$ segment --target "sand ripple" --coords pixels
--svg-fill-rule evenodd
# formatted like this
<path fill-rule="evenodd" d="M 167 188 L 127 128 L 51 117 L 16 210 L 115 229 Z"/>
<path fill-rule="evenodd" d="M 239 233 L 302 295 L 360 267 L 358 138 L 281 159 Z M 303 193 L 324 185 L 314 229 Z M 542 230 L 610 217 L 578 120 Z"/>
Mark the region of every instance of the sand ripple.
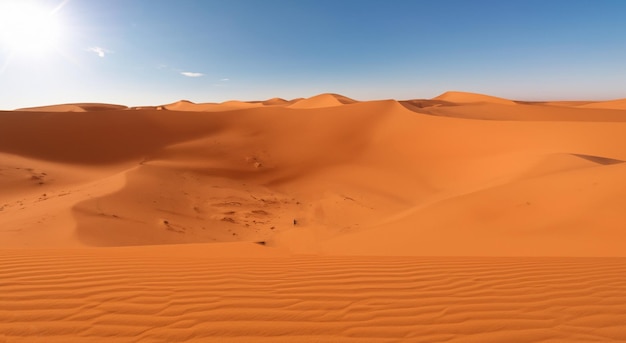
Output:
<path fill-rule="evenodd" d="M 358 257 L 218 258 L 162 254 L 137 254 L 137 250 L 85 249 L 81 250 L 0 251 L 0 342 L 7 342 L 335 342 L 624 342 L 626 334 L 626 258 L 494 258 Z"/>

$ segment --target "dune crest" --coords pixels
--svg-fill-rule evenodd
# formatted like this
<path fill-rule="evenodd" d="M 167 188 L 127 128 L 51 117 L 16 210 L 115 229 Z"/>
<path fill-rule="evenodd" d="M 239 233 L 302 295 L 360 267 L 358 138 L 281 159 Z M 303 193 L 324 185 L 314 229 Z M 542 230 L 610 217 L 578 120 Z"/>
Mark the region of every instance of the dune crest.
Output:
<path fill-rule="evenodd" d="M 103 111 L 120 110 L 127 109 L 127 106 L 119 105 L 108 104 L 92 103 L 77 103 L 75 104 L 66 104 L 45 106 L 24 108 L 17 109 L 16 111 L 44 112 L 82 112 Z"/>
<path fill-rule="evenodd" d="M 346 104 L 351 104 L 356 102 L 356 101 L 347 97 L 335 94 L 329 93 L 326 93 L 318 95 L 312 97 L 300 100 L 293 104 L 288 106 L 288 107 L 296 109 L 309 109 L 330 107 L 339 106 Z"/>
<path fill-rule="evenodd" d="M 182 100 L 171 104 L 160 106 L 167 110 L 174 111 L 204 112 L 211 112 L 226 111 L 244 109 L 249 108 L 253 108 L 262 106 L 262 104 L 258 103 L 245 102 L 232 100 L 220 103 L 195 103 L 186 100 Z"/>
<path fill-rule="evenodd" d="M 605 101 L 598 102 L 594 102 L 582 105 L 579 107 L 588 108 L 605 109 L 626 110 L 626 98 L 624 99 L 620 99 Z"/>
<path fill-rule="evenodd" d="M 453 91 L 449 91 L 433 98 L 432 100 L 439 100 L 451 102 L 456 103 L 482 103 L 480 102 L 491 103 L 509 105 L 513 105 L 517 104 L 514 101 L 502 98 L 481 94 L 476 93 Z"/>
<path fill-rule="evenodd" d="M 275 97 L 261 102 L 263 105 L 270 106 L 275 106 L 286 105 L 290 103 L 290 101 L 288 101 L 282 98 Z"/>
<path fill-rule="evenodd" d="M 178 101 L 173 103 L 162 105 L 163 108 L 168 110 L 181 111 L 190 111 L 195 109 L 198 105 L 198 104 L 188 100 L 180 100 Z"/>

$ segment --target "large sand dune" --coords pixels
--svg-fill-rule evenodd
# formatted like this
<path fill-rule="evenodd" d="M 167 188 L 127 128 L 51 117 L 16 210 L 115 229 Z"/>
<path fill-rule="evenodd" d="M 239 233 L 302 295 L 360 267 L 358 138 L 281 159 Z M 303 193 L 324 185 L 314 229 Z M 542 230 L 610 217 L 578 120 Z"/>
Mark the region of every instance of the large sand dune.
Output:
<path fill-rule="evenodd" d="M 626 257 L 626 113 L 621 100 L 602 102 L 523 102 L 470 93 L 449 92 L 433 99 L 359 102 L 334 93 L 299 99 L 195 104 L 185 101 L 160 106 L 131 108 L 102 104 L 72 104 L 0 112 L 0 294 L 0 342 L 48 342 L 56 340 L 107 341 L 302 341 L 405 341 L 482 342 L 492 340 L 528 342 L 623 341 L 626 300 L 622 298 Z"/>

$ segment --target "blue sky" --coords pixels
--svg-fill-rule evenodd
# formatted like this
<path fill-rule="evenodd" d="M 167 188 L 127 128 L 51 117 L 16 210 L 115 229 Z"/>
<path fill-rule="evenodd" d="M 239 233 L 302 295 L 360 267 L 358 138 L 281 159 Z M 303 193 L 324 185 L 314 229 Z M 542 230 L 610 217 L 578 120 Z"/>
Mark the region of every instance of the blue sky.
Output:
<path fill-rule="evenodd" d="M 52 42 L 41 49 L 28 49 L 0 34 L 0 109 L 73 102 L 103 102 L 130 105 L 155 105 L 186 99 L 197 102 L 215 102 L 233 99 L 248 100 L 306 97 L 325 92 L 340 93 L 359 100 L 429 98 L 448 90 L 461 90 L 524 100 L 567 99 L 609 99 L 626 97 L 626 1 L 616 0 L 575 1 L 543 0 L 494 1 L 396 0 L 379 1 L 355 0 L 221 0 L 0 0 L 0 3 L 25 2 L 34 4 L 28 9 L 5 7 L 4 13 L 19 11 L 11 16 L 28 19 L 35 8 L 51 12 L 59 35 L 44 38 Z M 0 25 L 5 33 L 16 29 Z"/>

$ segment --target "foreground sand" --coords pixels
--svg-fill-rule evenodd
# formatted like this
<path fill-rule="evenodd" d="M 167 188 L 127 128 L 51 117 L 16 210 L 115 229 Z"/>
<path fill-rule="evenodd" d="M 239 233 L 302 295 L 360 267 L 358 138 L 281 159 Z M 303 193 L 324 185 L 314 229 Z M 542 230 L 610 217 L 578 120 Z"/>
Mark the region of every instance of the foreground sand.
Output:
<path fill-rule="evenodd" d="M 104 104 L 71 104 L 0 112 L 0 342 L 186 342 L 343 342 L 611 342 L 626 341 L 626 177 L 626 104 L 623 99 L 603 102 L 581 101 L 524 102 L 468 93 L 450 92 L 433 99 L 359 102 L 336 94 L 325 94 L 305 99 L 197 104 L 185 101 L 154 107 L 129 108 Z"/>
<path fill-rule="evenodd" d="M 195 246 L 61 250 L 0 250 L 0 293 L 3 297 L 0 312 L 0 342 L 362 342 L 626 342 L 626 258 L 527 258 L 325 257 L 215 257 L 210 245 Z"/>

